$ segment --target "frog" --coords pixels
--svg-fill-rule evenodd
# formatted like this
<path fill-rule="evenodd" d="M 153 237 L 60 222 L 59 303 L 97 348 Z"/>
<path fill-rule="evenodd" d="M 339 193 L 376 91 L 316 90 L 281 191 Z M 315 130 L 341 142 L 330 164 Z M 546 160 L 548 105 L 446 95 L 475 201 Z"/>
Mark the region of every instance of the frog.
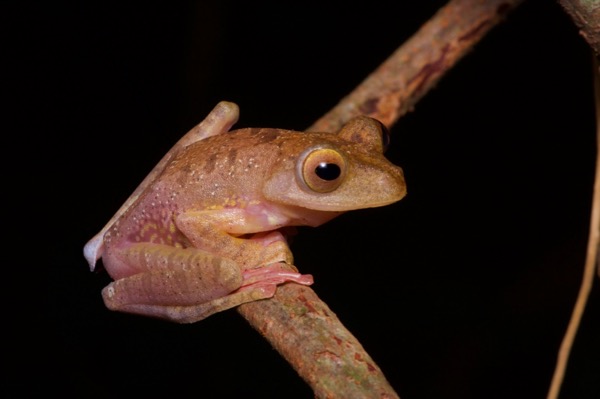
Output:
<path fill-rule="evenodd" d="M 271 298 L 281 284 L 312 285 L 313 275 L 300 273 L 294 263 L 289 244 L 290 230 L 302 226 L 316 227 L 348 211 L 390 205 L 407 195 L 403 169 L 391 163 L 384 155 L 390 133 L 378 120 L 362 115 L 351 119 L 336 133 L 264 128 L 230 129 L 239 119 L 239 108 L 234 102 L 220 101 L 203 121 L 181 138 L 148 175 L 100 232 L 85 244 L 83 254 L 93 272 L 99 259 L 112 280 L 102 291 L 103 302 L 109 310 L 142 315 L 182 323 L 194 323 L 214 314 L 249 302 Z"/>

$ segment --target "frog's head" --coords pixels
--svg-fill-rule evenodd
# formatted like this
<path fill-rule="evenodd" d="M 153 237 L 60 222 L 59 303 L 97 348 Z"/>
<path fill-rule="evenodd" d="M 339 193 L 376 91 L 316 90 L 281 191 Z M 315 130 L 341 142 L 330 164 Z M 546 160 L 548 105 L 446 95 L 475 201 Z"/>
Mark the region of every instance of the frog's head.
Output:
<path fill-rule="evenodd" d="M 349 121 L 337 134 L 308 132 L 302 134 L 310 136 L 309 140 L 303 139 L 301 147 L 294 150 L 293 165 L 284 165 L 275 169 L 263 188 L 263 194 L 267 199 L 282 204 L 296 206 L 317 211 L 342 212 L 357 209 L 384 206 L 395 202 L 406 196 L 406 187 L 402 169 L 388 161 L 383 154 L 389 140 L 389 134 L 383 125 L 376 120 L 365 116 L 360 116 Z"/>

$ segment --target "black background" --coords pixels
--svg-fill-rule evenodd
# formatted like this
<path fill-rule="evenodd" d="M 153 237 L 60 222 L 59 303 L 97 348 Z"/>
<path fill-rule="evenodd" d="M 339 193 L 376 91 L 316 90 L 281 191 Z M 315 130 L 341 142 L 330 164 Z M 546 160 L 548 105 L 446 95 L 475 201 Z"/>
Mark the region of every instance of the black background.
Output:
<path fill-rule="evenodd" d="M 6 118 L 5 151 L 11 160 L 6 179 L 8 197 L 16 200 L 11 226 L 20 227 L 16 267 L 27 276 L 4 282 L 18 292 L 5 306 L 19 317 L 9 324 L 18 334 L 7 346 L 10 374 L 5 374 L 8 397 L 24 397 L 32 393 L 124 398 L 132 396 L 310 398 L 311 390 L 290 367 L 235 311 L 220 313 L 198 324 L 183 326 L 105 310 L 99 292 L 109 280 L 105 274 L 90 273 L 81 253 L 84 243 L 98 231 L 170 146 L 222 99 L 238 102 L 242 113 L 237 127 L 260 126 L 303 129 L 332 107 L 445 3 L 438 1 L 389 5 L 378 0 L 358 5 L 297 2 L 93 2 L 3 2 L 1 11 Z M 530 398 L 545 397 L 559 345 L 579 286 L 586 248 L 595 152 L 591 54 L 569 18 L 555 2 L 526 2 L 497 27 L 392 129 L 392 147 L 386 155 L 405 170 L 409 196 L 389 207 L 352 212 L 316 229 L 302 229 L 292 246 L 299 269 L 316 277 L 313 288 L 363 344 L 402 398 Z M 600 398 L 599 297 L 597 283 L 577 341 L 565 385 L 564 398 Z"/>

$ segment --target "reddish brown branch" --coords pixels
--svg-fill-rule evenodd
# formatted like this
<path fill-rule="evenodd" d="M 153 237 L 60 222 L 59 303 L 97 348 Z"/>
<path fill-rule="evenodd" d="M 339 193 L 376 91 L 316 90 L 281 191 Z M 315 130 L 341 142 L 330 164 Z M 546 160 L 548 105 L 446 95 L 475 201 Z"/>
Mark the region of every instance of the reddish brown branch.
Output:
<path fill-rule="evenodd" d="M 278 350 L 313 389 L 317 398 L 398 398 L 378 367 L 358 342 L 327 306 L 310 288 L 293 284 L 288 284 L 278 288 L 277 293 L 273 299 L 248 303 L 238 307 L 239 312 Z M 367 114 L 380 120 L 390 126 L 401 116 L 412 108 L 420 98 L 428 92 L 446 71 L 450 68 L 510 10 L 518 4 L 521 0 L 452 0 L 442 9 L 353 92 L 312 126 L 310 130 L 337 131 L 344 122 L 358 114 Z"/>
<path fill-rule="evenodd" d="M 415 105 L 460 58 L 464 55 L 494 26 L 499 23 L 510 10 L 519 4 L 523 0 L 453 0 L 441 9 L 410 39 L 397 50 L 349 95 L 308 129 L 315 131 L 337 131 L 346 121 L 359 114 L 365 114 L 379 120 L 390 128 L 400 117 L 412 109 Z"/>
<path fill-rule="evenodd" d="M 328 307 L 310 288 L 294 284 L 288 284 L 278 288 L 276 297 L 271 300 L 249 303 L 238 307 L 239 311 L 290 363 L 312 388 L 317 398 L 398 398 L 379 368 L 366 352 L 358 341 L 342 324 L 337 317 Z"/>
<path fill-rule="evenodd" d="M 560 0 L 559 2 L 571 17 L 576 25 L 580 29 L 580 33 L 592 48 L 598 57 L 600 54 L 600 5 L 597 1 L 583 0 Z"/>

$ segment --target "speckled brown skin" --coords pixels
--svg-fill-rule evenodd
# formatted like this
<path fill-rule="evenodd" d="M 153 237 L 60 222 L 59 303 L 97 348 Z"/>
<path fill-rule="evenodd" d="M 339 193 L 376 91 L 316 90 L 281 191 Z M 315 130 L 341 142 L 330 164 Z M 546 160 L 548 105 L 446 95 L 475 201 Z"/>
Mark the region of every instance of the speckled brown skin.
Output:
<path fill-rule="evenodd" d="M 242 129 L 226 133 L 222 131 L 179 148 L 106 230 L 99 251 L 106 270 L 116 280 L 103 290 L 104 303 L 111 309 L 154 316 L 180 322 L 194 322 L 216 312 L 247 302 L 272 296 L 277 285 L 289 281 L 309 285 L 313 277 L 299 274 L 281 266 L 294 261 L 281 229 L 290 226 L 317 226 L 348 210 L 386 205 L 402 198 L 406 193 L 402 170 L 383 157 L 384 144 L 381 124 L 367 117 L 357 117 L 337 133 L 307 133 L 277 129 Z M 229 126 L 229 121 L 220 122 L 212 114 L 208 116 L 219 126 Z"/>

